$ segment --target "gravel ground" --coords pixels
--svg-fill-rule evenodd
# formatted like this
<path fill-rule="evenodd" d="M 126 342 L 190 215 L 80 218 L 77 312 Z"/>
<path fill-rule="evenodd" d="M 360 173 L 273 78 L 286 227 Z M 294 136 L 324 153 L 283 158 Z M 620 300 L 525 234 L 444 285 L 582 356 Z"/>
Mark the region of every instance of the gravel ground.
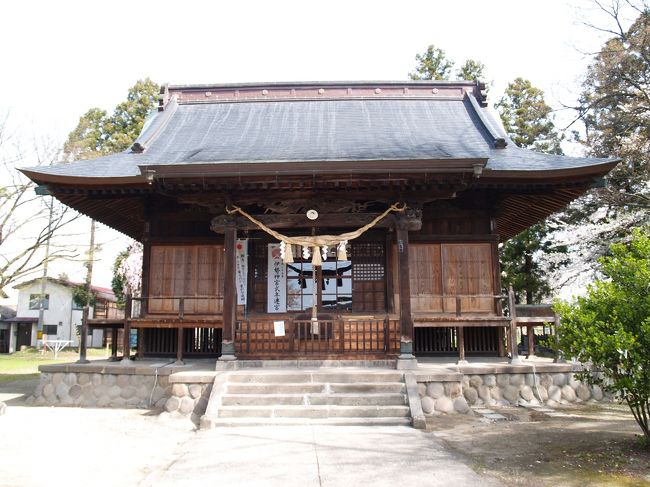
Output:
<path fill-rule="evenodd" d="M 428 428 L 450 448 L 462 455 L 475 471 L 498 479 L 507 485 L 531 487 L 587 487 L 591 486 L 650 487 L 650 449 L 643 448 L 640 439 L 640 430 L 627 406 L 614 403 L 566 405 L 545 413 L 518 407 L 497 409 L 505 419 L 500 421 L 491 421 L 479 415 L 430 418 Z"/>

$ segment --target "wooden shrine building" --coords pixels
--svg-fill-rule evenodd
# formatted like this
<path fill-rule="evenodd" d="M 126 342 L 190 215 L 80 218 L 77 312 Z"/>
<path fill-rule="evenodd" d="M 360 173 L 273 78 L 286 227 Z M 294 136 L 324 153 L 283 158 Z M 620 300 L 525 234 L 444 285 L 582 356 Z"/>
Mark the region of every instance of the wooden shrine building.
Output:
<path fill-rule="evenodd" d="M 617 161 L 541 154 L 516 147 L 488 111 L 483 85 L 476 82 L 418 82 L 341 82 L 163 86 L 159 106 L 130 150 L 98 159 L 22 170 L 48 195 L 144 244 L 142 295 L 127 302 L 127 317 L 120 326 L 138 331 L 137 355 L 211 356 L 223 358 L 367 358 L 398 357 L 412 362 L 412 355 L 471 353 L 504 355 L 509 318 L 502 316 L 498 244 L 562 208 L 602 179 Z"/>

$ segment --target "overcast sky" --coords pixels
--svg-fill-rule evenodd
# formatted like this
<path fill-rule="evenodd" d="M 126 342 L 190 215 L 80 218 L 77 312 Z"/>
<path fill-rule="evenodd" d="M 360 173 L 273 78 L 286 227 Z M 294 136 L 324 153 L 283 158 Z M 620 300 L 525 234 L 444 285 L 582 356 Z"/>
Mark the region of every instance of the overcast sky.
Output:
<path fill-rule="evenodd" d="M 573 102 L 580 77 L 584 73 L 590 57 L 583 54 L 596 51 L 605 38 L 581 23 L 586 19 L 603 26 L 607 20 L 589 0 L 501 1 L 465 0 L 461 2 L 423 1 L 248 1 L 233 2 L 205 1 L 57 1 L 19 0 L 0 4 L 0 37 L 2 72 L 0 79 L 0 114 L 9 112 L 10 128 L 26 137 L 45 138 L 60 145 L 86 109 L 95 106 L 110 110 L 125 97 L 127 90 L 136 80 L 147 76 L 160 83 L 192 83 L 315 80 L 403 80 L 415 66 L 415 55 L 434 43 L 459 65 L 470 57 L 486 64 L 492 103 L 498 99 L 507 83 L 521 75 L 546 92 L 547 102 L 556 107 Z M 99 285 L 109 285 L 111 260 L 124 241 L 104 230 L 100 238 L 106 243 L 94 282 Z M 559 125 L 568 119 L 559 112 Z M 84 276 L 80 264 L 77 275 Z"/>

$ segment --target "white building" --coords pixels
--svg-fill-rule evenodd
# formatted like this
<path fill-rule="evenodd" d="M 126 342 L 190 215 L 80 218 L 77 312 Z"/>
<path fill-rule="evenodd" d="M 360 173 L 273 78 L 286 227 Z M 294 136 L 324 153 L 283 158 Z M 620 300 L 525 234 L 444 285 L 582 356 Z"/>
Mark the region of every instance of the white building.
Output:
<path fill-rule="evenodd" d="M 82 318 L 82 308 L 76 304 L 73 298 L 74 290 L 83 284 L 47 277 L 43 302 L 44 313 L 42 334 L 37 328 L 41 299 L 41 290 L 42 278 L 32 280 L 19 284 L 13 287 L 19 290 L 16 316 L 9 320 L 11 326 L 9 336 L 9 343 L 8 352 L 12 353 L 24 346 L 39 346 L 43 340 L 70 340 L 73 347 L 78 345 L 78 337 L 77 327 L 81 326 Z M 96 298 L 95 306 L 90 308 L 89 318 L 113 318 L 117 311 L 116 304 L 117 300 L 112 290 L 107 288 L 92 286 L 92 291 Z M 87 345 L 91 347 L 101 347 L 103 339 L 103 330 L 95 330 L 89 333 Z"/>

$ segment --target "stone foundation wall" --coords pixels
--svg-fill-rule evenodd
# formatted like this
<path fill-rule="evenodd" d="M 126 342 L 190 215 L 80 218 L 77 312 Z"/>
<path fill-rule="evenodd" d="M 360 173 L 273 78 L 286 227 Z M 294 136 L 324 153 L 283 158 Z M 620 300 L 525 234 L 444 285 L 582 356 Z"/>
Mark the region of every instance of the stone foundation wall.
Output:
<path fill-rule="evenodd" d="M 28 400 L 29 404 L 40 406 L 69 406 L 123 408 L 127 407 L 142 408 L 162 408 L 172 416 L 188 416 L 196 425 L 205 411 L 212 387 L 209 377 L 200 383 L 191 382 L 187 383 L 179 382 L 177 378 L 170 382 L 170 375 L 141 374 L 121 374 L 70 372 L 42 372 L 39 383 L 34 393 Z"/>
<path fill-rule="evenodd" d="M 171 390 L 171 396 L 166 401 L 164 405 L 165 411 L 171 415 L 176 416 L 189 416 L 193 423 L 198 425 L 201 417 L 205 413 L 212 388 L 212 383 L 173 383 Z"/>
<path fill-rule="evenodd" d="M 29 403 L 36 405 L 54 405 L 93 407 L 131 407 L 150 408 L 157 407 L 162 408 L 172 393 L 168 375 L 113 374 L 69 372 L 65 373 L 61 372 L 52 373 L 42 372 L 39 383 L 33 395 L 28 399 Z"/>
<path fill-rule="evenodd" d="M 590 386 L 575 379 L 573 372 L 557 372 L 555 373 L 509 373 L 459 374 L 458 380 L 426 380 L 431 378 L 418 378 L 418 391 L 424 413 L 429 415 L 434 414 L 468 413 L 471 406 L 486 406 L 543 405 L 554 406 L 561 404 L 607 401 L 613 401 L 613 395 L 604 392 L 599 386 Z"/>

